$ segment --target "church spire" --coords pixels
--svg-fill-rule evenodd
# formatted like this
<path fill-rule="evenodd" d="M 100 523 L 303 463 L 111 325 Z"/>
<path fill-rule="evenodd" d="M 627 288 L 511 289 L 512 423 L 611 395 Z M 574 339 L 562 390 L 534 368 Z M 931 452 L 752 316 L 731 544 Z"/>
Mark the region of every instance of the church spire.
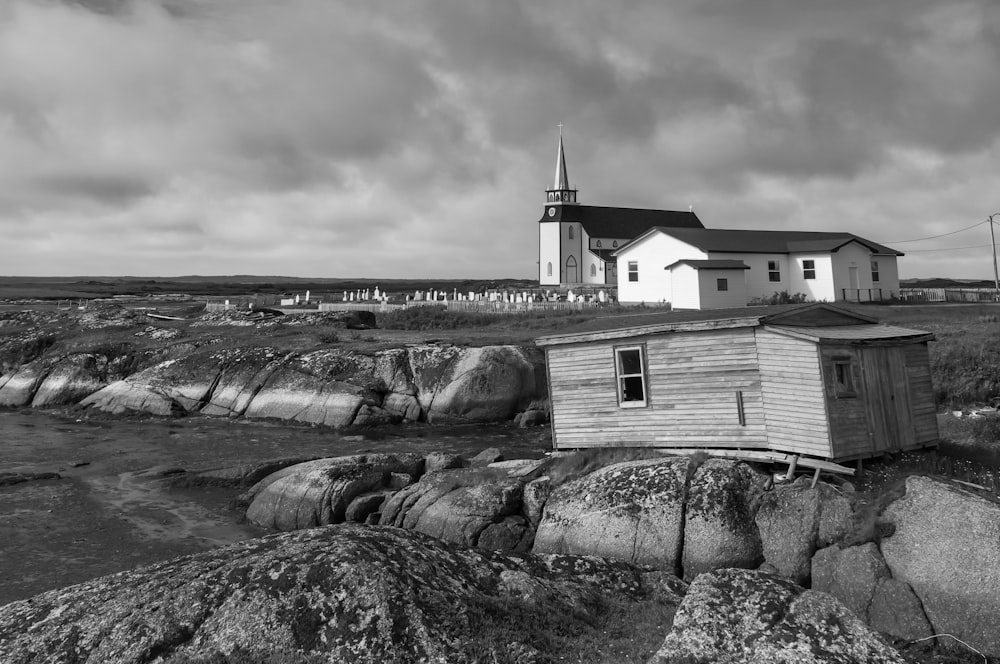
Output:
<path fill-rule="evenodd" d="M 552 188 L 546 190 L 548 203 L 577 203 L 577 190 L 571 188 L 569 184 L 562 133 L 562 122 L 559 125 L 560 132 L 558 145 L 555 175 Z"/>

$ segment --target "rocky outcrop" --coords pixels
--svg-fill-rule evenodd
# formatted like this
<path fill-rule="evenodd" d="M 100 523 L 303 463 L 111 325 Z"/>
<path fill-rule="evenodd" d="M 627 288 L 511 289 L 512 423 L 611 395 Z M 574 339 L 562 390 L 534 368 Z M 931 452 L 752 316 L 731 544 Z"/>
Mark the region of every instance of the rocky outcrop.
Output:
<path fill-rule="evenodd" d="M 532 551 L 538 553 L 569 553 L 607 557 L 672 570 L 679 566 L 683 537 L 684 507 L 689 459 L 684 456 L 614 464 L 557 487 L 548 498 L 536 534 Z"/>
<path fill-rule="evenodd" d="M 248 505 L 246 517 L 251 524 L 268 529 L 287 531 L 345 522 L 351 502 L 365 494 L 385 495 L 385 489 L 391 486 L 393 472 L 406 475 L 410 483 L 423 473 L 424 458 L 415 454 L 368 454 L 315 460 L 284 468 L 262 479 L 240 498 L 240 502 Z"/>
<path fill-rule="evenodd" d="M 692 664 L 758 662 L 797 664 L 858 662 L 902 664 L 903 660 L 891 646 L 830 595 L 801 588 L 789 581 L 755 571 L 740 569 L 725 569 L 700 575 L 691 585 L 675 616 L 673 625 L 662 646 L 648 664 L 667 664 L 671 662 L 688 662 Z"/>
<path fill-rule="evenodd" d="M 706 571 L 729 567 L 756 568 L 762 561 L 761 541 L 754 519 L 758 503 L 766 485 L 767 476 L 744 463 L 720 459 L 709 459 L 700 465 L 691 477 L 686 497 L 682 561 L 684 578 L 689 580 Z"/>
<path fill-rule="evenodd" d="M 425 345 L 377 352 L 369 355 L 334 348 L 306 353 L 285 353 L 269 347 L 216 351 L 205 350 L 170 359 L 107 386 L 84 398 L 81 403 L 110 413 L 141 412 L 163 415 L 197 411 L 209 415 L 290 420 L 336 427 L 377 424 L 403 420 L 439 422 L 483 422 L 509 420 L 545 393 L 543 363 L 538 351 L 509 346 L 477 348 Z M 16 388 L 23 391 L 30 376 L 26 373 Z"/>
<path fill-rule="evenodd" d="M 522 662 L 551 661 L 559 645 L 534 627 L 558 617 L 560 628 L 599 640 L 598 620 L 608 600 L 627 604 L 652 592 L 642 573 L 623 563 L 565 556 L 507 556 L 459 549 L 420 535 L 395 529 L 332 526 L 252 540 L 51 592 L 0 607 L 0 660 L 8 664 L 91 662 L 144 664 L 178 658 L 202 661 L 276 661 L 280 653 L 290 662 L 312 656 L 361 664 L 391 662 L 473 662 L 498 652 Z"/>
<path fill-rule="evenodd" d="M 811 560 L 817 549 L 828 546 L 843 539 L 850 527 L 853 510 L 850 500 L 843 492 L 821 481 L 814 488 L 808 478 L 801 478 L 793 483 L 777 485 L 770 491 L 763 494 L 755 518 L 761 541 L 764 558 L 779 574 L 800 584 L 808 582 L 811 572 Z"/>
<path fill-rule="evenodd" d="M 905 496 L 889 505 L 883 513 L 883 519 L 894 526 L 894 534 L 881 540 L 881 550 L 893 578 L 912 586 L 935 633 L 952 634 L 992 657 L 1000 657 L 1000 623 L 996 618 L 1000 613 L 1000 506 L 997 502 L 951 484 L 925 477 L 907 478 Z"/>

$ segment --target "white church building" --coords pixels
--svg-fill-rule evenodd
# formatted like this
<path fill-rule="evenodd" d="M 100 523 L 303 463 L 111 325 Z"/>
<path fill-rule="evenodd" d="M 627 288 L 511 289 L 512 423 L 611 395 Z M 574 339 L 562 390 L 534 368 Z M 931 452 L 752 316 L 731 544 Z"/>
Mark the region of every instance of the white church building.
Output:
<path fill-rule="evenodd" d="M 709 309 L 742 306 L 756 298 L 766 298 L 776 293 L 801 294 L 809 301 L 883 301 L 899 296 L 898 258 L 903 253 L 846 232 L 766 231 L 705 228 L 693 211 L 686 212 L 579 205 L 576 190 L 569 186 L 563 141 L 560 134 L 554 183 L 546 192 L 546 206 L 539 224 L 539 285 L 569 288 L 603 285 L 617 287 L 618 300 L 623 303 L 670 303 L 675 309 Z"/>

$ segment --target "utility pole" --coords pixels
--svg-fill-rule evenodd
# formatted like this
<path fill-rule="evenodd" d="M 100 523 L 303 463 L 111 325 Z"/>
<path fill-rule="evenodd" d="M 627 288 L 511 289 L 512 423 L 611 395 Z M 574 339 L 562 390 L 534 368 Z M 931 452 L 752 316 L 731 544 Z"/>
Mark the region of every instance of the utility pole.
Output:
<path fill-rule="evenodd" d="M 993 255 L 993 265 L 995 281 L 995 301 L 1000 301 L 1000 272 L 998 272 L 998 267 L 996 245 L 993 217 L 1000 216 L 1000 213 L 995 213 L 989 216 L 988 221 L 990 226 Z"/>

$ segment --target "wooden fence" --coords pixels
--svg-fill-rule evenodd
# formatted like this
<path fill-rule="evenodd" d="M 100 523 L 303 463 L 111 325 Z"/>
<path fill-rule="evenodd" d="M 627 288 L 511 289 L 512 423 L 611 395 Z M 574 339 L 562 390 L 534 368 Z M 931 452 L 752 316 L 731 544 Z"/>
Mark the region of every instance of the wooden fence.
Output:
<path fill-rule="evenodd" d="M 900 288 L 900 299 L 907 302 L 967 302 L 971 303 L 984 302 L 995 302 L 1000 301 L 997 292 L 994 288 Z"/>

